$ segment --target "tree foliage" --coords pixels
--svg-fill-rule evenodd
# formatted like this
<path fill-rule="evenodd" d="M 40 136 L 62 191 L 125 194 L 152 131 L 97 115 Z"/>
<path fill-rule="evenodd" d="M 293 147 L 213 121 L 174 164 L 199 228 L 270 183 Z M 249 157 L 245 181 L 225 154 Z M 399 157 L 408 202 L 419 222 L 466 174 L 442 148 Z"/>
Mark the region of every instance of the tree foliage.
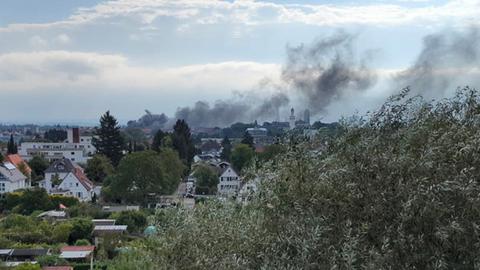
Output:
<path fill-rule="evenodd" d="M 67 138 L 67 131 L 60 129 L 48 129 L 44 134 L 44 139 L 45 139 L 50 142 L 62 142 L 66 140 Z"/>
<path fill-rule="evenodd" d="M 120 132 L 120 128 L 117 121 L 114 116 L 113 117 L 108 110 L 100 119 L 100 127 L 96 129 L 96 137 L 93 138 L 92 143 L 95 147 L 98 153 L 103 155 L 110 159 L 113 165 L 117 166 L 121 159 L 123 155 L 124 144 L 124 140 Z"/>
<path fill-rule="evenodd" d="M 106 177 L 114 173 L 114 169 L 111 162 L 106 156 L 100 155 L 97 154 L 87 161 L 87 166 L 86 164 L 85 172 L 88 178 L 93 181 L 101 183 Z"/>
<path fill-rule="evenodd" d="M 191 134 L 190 129 L 188 125 L 185 120 L 177 120 L 177 121 L 173 128 L 174 130 L 172 134 L 172 141 L 173 147 L 178 153 L 181 160 L 189 167 L 192 161 L 196 151 Z"/>
<path fill-rule="evenodd" d="M 237 144 L 233 149 L 231 156 L 231 161 L 234 168 L 240 173 L 242 169 L 249 165 L 252 161 L 255 155 L 255 153 L 253 149 L 248 145 L 244 144 Z"/>
<path fill-rule="evenodd" d="M 226 136 L 225 136 L 221 143 L 222 148 L 223 147 L 220 158 L 226 161 L 230 161 L 231 153 L 232 149 L 232 145 L 228 137 Z"/>
<path fill-rule="evenodd" d="M 173 151 L 165 151 L 160 154 L 153 151 L 145 151 L 132 153 L 126 156 L 120 163 L 115 174 L 108 178 L 105 182 L 106 186 L 103 191 L 107 199 L 147 204 L 149 194 L 154 194 L 158 195 L 171 194 L 176 188 L 181 178 L 181 174 L 183 170 L 183 166 L 178 157 Z"/>
<path fill-rule="evenodd" d="M 480 136 L 478 127 L 480 116 L 480 98 L 477 91 L 466 88 L 450 99 L 433 102 L 427 102 L 418 97 L 409 98 L 407 90 L 393 97 L 377 111 L 364 117 L 355 117 L 343 122 L 342 134 L 327 143 L 307 142 L 292 145 L 285 154 L 277 157 L 277 162 L 259 169 L 256 173 L 261 180 L 260 191 L 248 205 L 240 207 L 234 203 L 208 203 L 189 210 L 168 209 L 157 213 L 158 235 L 142 242 L 143 246 L 119 261 L 129 260 L 131 264 L 149 262 L 166 269 L 206 269 L 210 268 L 225 269 L 475 269 L 479 267 L 478 255 L 480 251 L 480 201 L 478 197 L 480 190 Z M 142 269 L 153 269 L 149 263 Z"/>
<path fill-rule="evenodd" d="M 14 140 L 13 133 L 12 135 L 11 133 L 10 138 L 7 145 L 7 154 L 17 154 L 18 150 L 17 149 L 17 145 Z"/>
<path fill-rule="evenodd" d="M 32 179 L 42 179 L 44 175 L 44 171 L 48 168 L 49 164 L 47 160 L 42 156 L 38 155 L 34 155 L 30 161 L 27 162 L 29 166 L 32 170 Z"/>
<path fill-rule="evenodd" d="M 217 185 L 219 180 L 218 178 L 218 174 L 211 168 L 207 165 L 201 165 L 196 167 L 193 174 L 196 179 L 197 179 L 196 184 L 196 194 L 215 194 L 217 190 Z"/>

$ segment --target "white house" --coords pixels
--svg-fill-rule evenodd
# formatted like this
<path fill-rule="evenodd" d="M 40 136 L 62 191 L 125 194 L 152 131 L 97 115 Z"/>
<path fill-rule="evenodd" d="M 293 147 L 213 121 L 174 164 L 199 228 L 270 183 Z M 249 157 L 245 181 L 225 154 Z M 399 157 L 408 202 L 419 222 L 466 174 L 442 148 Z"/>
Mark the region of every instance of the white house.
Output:
<path fill-rule="evenodd" d="M 92 143 L 93 136 L 79 136 L 79 128 L 75 128 L 67 130 L 67 140 L 59 143 L 45 142 L 24 142 L 19 145 L 18 152 L 23 159 L 29 161 L 34 155 L 41 155 L 49 161 L 55 161 L 63 158 L 67 158 L 72 161 L 80 163 L 86 163 L 89 158 L 96 152 L 96 150 Z"/>
<path fill-rule="evenodd" d="M 59 159 L 49 166 L 45 172 L 45 179 L 38 184 L 50 194 L 55 194 L 67 196 L 72 196 L 77 198 L 81 201 L 91 201 L 92 197 L 95 192 L 95 186 L 86 176 L 82 168 L 67 158 Z"/>
<path fill-rule="evenodd" d="M 232 167 L 227 167 L 220 176 L 219 178 L 219 182 L 217 186 L 217 191 L 219 195 L 224 195 L 228 196 L 230 195 L 234 195 L 239 191 L 241 183 L 241 180 L 239 176 Z"/>
<path fill-rule="evenodd" d="M 255 178 L 255 179 L 249 181 L 243 184 L 239 190 L 237 200 L 242 203 L 247 204 L 254 194 L 258 190 L 259 178 Z"/>
<path fill-rule="evenodd" d="M 29 186 L 29 182 L 26 176 L 21 173 L 11 162 L 0 163 L 0 194 L 11 192 L 21 189 L 28 188 Z"/>

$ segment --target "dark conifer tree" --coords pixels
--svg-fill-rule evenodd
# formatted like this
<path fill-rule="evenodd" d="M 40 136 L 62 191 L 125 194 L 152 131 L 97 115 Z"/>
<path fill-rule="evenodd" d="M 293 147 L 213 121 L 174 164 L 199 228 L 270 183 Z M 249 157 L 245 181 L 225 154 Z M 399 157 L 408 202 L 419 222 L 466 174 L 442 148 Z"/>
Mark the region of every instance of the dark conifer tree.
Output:
<path fill-rule="evenodd" d="M 108 110 L 100 119 L 100 127 L 96 129 L 96 136 L 93 140 L 93 144 L 96 148 L 98 153 L 103 155 L 110 159 L 113 165 L 117 166 L 119 162 L 123 155 L 124 141 L 121 135 L 117 120 L 111 115 Z"/>
<path fill-rule="evenodd" d="M 174 130 L 172 136 L 172 141 L 173 147 L 178 153 L 181 160 L 189 167 L 190 167 L 192 161 L 196 151 L 188 124 L 183 120 L 178 120 L 174 126 Z"/>
<path fill-rule="evenodd" d="M 17 152 L 17 146 L 14 141 L 13 134 L 11 134 L 10 139 L 7 145 L 7 154 L 17 154 L 18 150 Z"/>
<path fill-rule="evenodd" d="M 228 137 L 229 136 L 225 136 L 221 144 L 223 148 L 221 153 L 221 157 L 223 160 L 230 161 L 230 159 L 232 147 L 231 143 Z"/>
<path fill-rule="evenodd" d="M 247 132 L 245 132 L 243 138 L 241 142 L 243 144 L 249 145 L 252 148 L 254 148 L 254 138 Z"/>

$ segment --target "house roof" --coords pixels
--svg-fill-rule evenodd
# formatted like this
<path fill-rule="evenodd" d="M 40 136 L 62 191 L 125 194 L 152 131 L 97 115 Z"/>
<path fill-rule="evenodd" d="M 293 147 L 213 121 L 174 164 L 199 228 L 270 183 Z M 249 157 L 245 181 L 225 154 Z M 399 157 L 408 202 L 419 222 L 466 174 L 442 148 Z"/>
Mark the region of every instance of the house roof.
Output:
<path fill-rule="evenodd" d="M 45 171 L 45 173 L 67 173 L 71 172 L 73 173 L 75 169 L 75 167 L 72 161 L 66 158 L 62 158 L 62 159 L 57 160 L 50 165 Z"/>
<path fill-rule="evenodd" d="M 37 216 L 38 217 L 47 217 L 62 218 L 66 217 L 66 212 L 64 211 L 59 211 L 51 210 L 42 213 Z"/>
<path fill-rule="evenodd" d="M 48 253 L 48 249 L 13 249 L 12 253 L 11 251 L 11 256 L 40 256 L 45 255 Z"/>
<path fill-rule="evenodd" d="M 9 162 L 6 162 L 0 165 L 0 174 L 4 176 L 8 181 L 13 182 L 25 181 L 27 177 L 20 172 L 13 164 Z"/>
<path fill-rule="evenodd" d="M 79 166 L 80 165 L 74 164 L 74 171 L 73 173 L 80 182 L 85 188 L 87 191 L 91 191 L 92 190 L 94 186 L 93 182 L 91 182 L 85 174 L 83 170 L 84 169 Z"/>
<path fill-rule="evenodd" d="M 23 166 L 21 165 L 24 164 L 26 172 L 29 174 L 31 174 L 32 170 L 27 163 L 23 160 L 19 154 L 11 154 L 6 156 L 6 160 L 12 163 L 13 164 L 19 169 L 19 166 Z"/>
<path fill-rule="evenodd" d="M 86 245 L 88 246 L 65 246 L 60 249 L 61 252 L 70 252 L 87 251 L 94 251 L 95 247 L 96 246 L 90 245 Z"/>
<path fill-rule="evenodd" d="M 237 177 L 239 176 L 237 172 L 231 167 L 229 167 L 225 168 L 222 172 L 222 173 L 220 177 L 226 177 L 230 176 Z"/>
<path fill-rule="evenodd" d="M 46 266 L 41 269 L 43 270 L 71 270 L 75 269 L 71 266 Z"/>
<path fill-rule="evenodd" d="M 127 229 L 127 225 L 97 225 L 96 227 L 95 225 L 93 232 L 94 234 L 111 233 L 121 233 L 126 231 Z"/>

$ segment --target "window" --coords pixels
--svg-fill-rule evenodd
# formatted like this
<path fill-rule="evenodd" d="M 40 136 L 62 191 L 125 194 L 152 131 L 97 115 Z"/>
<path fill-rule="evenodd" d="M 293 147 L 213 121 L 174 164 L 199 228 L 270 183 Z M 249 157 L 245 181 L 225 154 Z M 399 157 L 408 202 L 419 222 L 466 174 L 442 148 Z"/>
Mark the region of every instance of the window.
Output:
<path fill-rule="evenodd" d="M 78 185 L 80 184 L 76 183 L 76 187 L 80 186 Z"/>
<path fill-rule="evenodd" d="M 75 155 L 75 152 L 71 152 L 71 155 Z"/>
<path fill-rule="evenodd" d="M 77 192 L 77 196 L 78 198 L 82 198 L 82 192 Z"/>

